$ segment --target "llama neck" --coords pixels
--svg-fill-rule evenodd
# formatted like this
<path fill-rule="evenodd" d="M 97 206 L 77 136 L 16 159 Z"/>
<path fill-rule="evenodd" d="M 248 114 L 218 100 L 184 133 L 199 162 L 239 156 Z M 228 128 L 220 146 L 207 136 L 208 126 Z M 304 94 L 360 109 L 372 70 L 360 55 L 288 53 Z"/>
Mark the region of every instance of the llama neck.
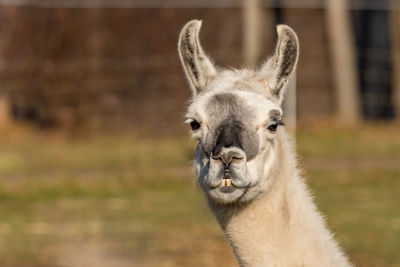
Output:
<path fill-rule="evenodd" d="M 230 242 L 242 266 L 346 266 L 350 265 L 327 229 L 323 220 L 312 201 L 306 186 L 297 173 L 295 159 L 286 140 L 284 133 L 280 138 L 278 169 L 273 187 L 269 192 L 248 204 L 242 207 L 216 207 L 211 204 L 214 212 Z"/>

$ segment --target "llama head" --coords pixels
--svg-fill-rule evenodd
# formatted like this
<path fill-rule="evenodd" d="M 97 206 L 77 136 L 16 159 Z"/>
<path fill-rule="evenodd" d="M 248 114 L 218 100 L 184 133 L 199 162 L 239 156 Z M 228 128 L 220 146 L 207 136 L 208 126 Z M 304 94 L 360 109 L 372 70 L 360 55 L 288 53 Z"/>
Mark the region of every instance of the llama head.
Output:
<path fill-rule="evenodd" d="M 239 202 L 248 202 L 267 190 L 272 181 L 268 177 L 277 159 L 277 147 L 282 115 L 281 105 L 290 75 L 296 67 L 298 56 L 298 39 L 293 30 L 286 25 L 277 26 L 278 40 L 274 55 L 258 70 L 227 70 L 217 69 L 203 51 L 199 41 L 199 32 L 202 21 L 192 20 L 184 26 L 180 34 L 178 48 L 181 61 L 192 92 L 192 100 L 186 115 L 186 122 L 192 127 L 192 135 L 198 142 L 196 153 L 195 170 L 199 183 L 210 200 L 218 203 L 225 204 Z"/>

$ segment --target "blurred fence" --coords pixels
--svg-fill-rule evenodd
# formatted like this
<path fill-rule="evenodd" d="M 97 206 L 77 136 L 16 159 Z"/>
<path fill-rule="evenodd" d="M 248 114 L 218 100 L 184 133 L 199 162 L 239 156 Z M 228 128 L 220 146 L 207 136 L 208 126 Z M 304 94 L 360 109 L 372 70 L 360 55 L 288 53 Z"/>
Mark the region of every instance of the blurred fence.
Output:
<path fill-rule="evenodd" d="M 85 1 L 63 0 L 56 1 L 34 0 L 0 1 L 0 85 L 2 112 L 9 112 L 9 118 L 0 121 L 31 121 L 42 127 L 62 127 L 74 129 L 85 127 L 138 128 L 173 131 L 182 129 L 181 123 L 189 94 L 176 51 L 177 38 L 181 27 L 189 20 L 195 18 L 204 20 L 201 36 L 205 49 L 219 66 L 239 67 L 246 61 L 244 53 L 243 1 L 169 1 L 149 0 Z M 297 75 L 297 112 L 299 120 L 320 119 L 337 114 L 338 110 L 336 83 L 337 76 L 333 76 L 332 51 L 326 16 L 326 3 L 322 1 L 258 1 L 260 12 L 260 51 L 255 62 L 260 63 L 267 58 L 274 48 L 276 35 L 274 26 L 278 21 L 293 26 L 300 38 L 301 54 Z M 362 48 L 356 55 L 360 76 L 358 93 L 364 118 L 380 119 L 395 117 L 396 91 L 399 96 L 392 70 L 397 68 L 393 59 L 398 57 L 399 46 L 392 46 L 398 33 L 392 26 L 398 27 L 398 6 L 384 1 L 351 1 L 347 6 L 351 16 L 350 31 L 356 33 L 356 44 Z M 372 40 L 384 40 L 383 46 L 375 47 L 376 43 L 362 43 L 366 38 L 360 31 L 368 32 L 377 23 L 387 31 L 387 40 L 379 36 L 367 36 Z M 364 55 L 372 55 L 383 64 L 365 63 Z M 380 12 L 382 18 L 374 21 L 374 12 Z M 367 113 L 371 104 L 376 111 Z M 383 34 L 379 27 L 375 34 Z"/>

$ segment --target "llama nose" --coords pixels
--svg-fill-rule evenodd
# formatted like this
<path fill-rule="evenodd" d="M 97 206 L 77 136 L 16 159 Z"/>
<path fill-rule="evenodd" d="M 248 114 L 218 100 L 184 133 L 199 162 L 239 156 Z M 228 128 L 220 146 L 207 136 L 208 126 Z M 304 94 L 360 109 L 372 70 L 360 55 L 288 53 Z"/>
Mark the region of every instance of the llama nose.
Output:
<path fill-rule="evenodd" d="M 229 166 L 233 160 L 243 160 L 245 157 L 245 153 L 240 149 L 236 147 L 223 147 L 218 155 L 213 155 L 212 158 L 221 160 L 224 164 L 225 166 Z"/>

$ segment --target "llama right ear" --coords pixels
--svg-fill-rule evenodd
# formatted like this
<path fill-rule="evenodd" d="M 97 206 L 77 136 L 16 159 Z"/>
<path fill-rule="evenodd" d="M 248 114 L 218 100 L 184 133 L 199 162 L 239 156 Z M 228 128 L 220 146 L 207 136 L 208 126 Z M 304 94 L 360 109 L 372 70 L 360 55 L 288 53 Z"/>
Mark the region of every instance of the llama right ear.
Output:
<path fill-rule="evenodd" d="M 296 34 L 289 26 L 283 25 L 278 25 L 277 28 L 278 39 L 277 44 L 274 55 L 264 64 L 260 72 L 267 80 L 267 85 L 273 97 L 281 104 L 290 76 L 295 69 L 297 64 L 299 51 L 299 44 L 298 39 Z"/>
<path fill-rule="evenodd" d="M 204 53 L 199 41 L 199 33 L 201 26 L 202 22 L 198 20 L 192 20 L 185 25 L 182 30 L 179 37 L 178 48 L 179 55 L 187 78 L 188 80 L 194 96 L 204 90 L 209 80 L 216 74 L 216 70 L 214 66 L 208 57 Z"/>

